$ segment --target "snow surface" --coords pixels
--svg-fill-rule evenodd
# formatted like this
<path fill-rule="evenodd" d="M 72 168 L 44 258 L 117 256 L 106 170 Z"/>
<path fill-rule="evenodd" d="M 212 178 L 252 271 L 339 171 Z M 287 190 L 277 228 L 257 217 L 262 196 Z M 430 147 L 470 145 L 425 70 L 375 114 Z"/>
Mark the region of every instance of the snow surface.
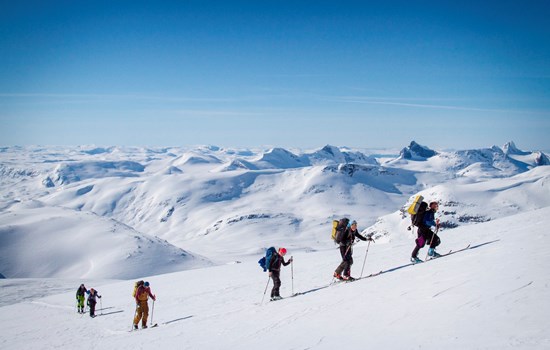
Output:
<path fill-rule="evenodd" d="M 0 279 L 0 344 L 9 349 L 80 348 L 106 349 L 165 348 L 198 349 L 325 349 L 344 346 L 352 348 L 431 349 L 539 349 L 550 348 L 549 283 L 550 166 L 536 166 L 542 152 L 521 151 L 512 143 L 480 150 L 438 151 L 424 159 L 419 144 L 414 143 L 413 159 L 371 151 L 329 146 L 307 152 L 279 149 L 226 149 L 214 146 L 192 148 L 48 147 L 3 147 L 0 151 L 0 272 L 6 279 Z M 470 249 L 414 267 L 408 262 L 415 239 L 406 210 L 407 204 L 418 194 L 441 203 L 438 215 L 442 222 L 440 254 L 472 244 Z M 328 236 L 332 219 L 344 216 L 358 220 L 363 231 L 376 237 L 376 244 L 358 243 L 354 249 L 353 275 L 359 277 L 368 246 L 364 276 L 383 270 L 381 275 L 346 284 L 328 285 L 341 257 Z M 260 304 L 268 279 L 257 264 L 266 246 L 285 246 L 296 262 L 283 269 L 281 294 L 303 293 L 296 297 Z M 131 293 L 135 279 L 148 279 L 157 298 L 153 316 L 158 328 L 129 333 L 135 308 Z M 74 294 L 80 282 L 97 289 L 103 295 L 96 319 L 77 314 Z"/>

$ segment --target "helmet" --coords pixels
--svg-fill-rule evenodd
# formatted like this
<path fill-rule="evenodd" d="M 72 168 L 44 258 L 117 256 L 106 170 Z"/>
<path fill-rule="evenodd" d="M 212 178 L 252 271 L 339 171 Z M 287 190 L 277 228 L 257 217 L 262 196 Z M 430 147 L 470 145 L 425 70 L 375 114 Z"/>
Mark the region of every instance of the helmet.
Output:
<path fill-rule="evenodd" d="M 148 287 L 149 286 L 149 282 L 146 281 L 144 284 L 145 287 Z"/>
<path fill-rule="evenodd" d="M 286 248 L 282 247 L 278 249 L 280 250 L 278 251 L 280 255 L 285 255 L 287 252 Z"/>

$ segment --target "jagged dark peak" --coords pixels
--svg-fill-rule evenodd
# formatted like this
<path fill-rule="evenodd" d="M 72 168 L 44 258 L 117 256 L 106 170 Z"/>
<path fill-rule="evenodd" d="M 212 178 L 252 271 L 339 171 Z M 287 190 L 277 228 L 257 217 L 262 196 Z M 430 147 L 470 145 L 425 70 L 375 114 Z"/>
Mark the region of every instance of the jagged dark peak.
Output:
<path fill-rule="evenodd" d="M 531 152 L 526 152 L 518 149 L 513 141 L 508 141 L 502 148 L 503 152 L 507 155 L 527 155 Z"/>
<path fill-rule="evenodd" d="M 434 156 L 438 153 L 425 146 L 421 145 L 412 140 L 409 146 L 402 149 L 400 153 L 400 157 L 405 159 L 424 158 L 429 158 Z"/>
<path fill-rule="evenodd" d="M 550 160 L 548 156 L 544 153 L 541 151 L 535 152 L 536 155 L 535 160 L 535 164 L 538 166 L 550 165 Z"/>

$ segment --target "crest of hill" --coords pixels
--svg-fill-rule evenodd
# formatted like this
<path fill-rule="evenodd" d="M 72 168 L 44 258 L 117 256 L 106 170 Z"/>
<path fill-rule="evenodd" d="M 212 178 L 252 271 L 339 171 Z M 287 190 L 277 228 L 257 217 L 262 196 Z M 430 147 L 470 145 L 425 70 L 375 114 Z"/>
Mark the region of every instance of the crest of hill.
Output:
<path fill-rule="evenodd" d="M 347 148 L 339 148 L 331 145 L 327 145 L 320 149 L 309 153 L 304 153 L 297 155 L 283 148 L 273 148 L 262 154 L 255 160 L 247 160 L 240 158 L 236 158 L 232 160 L 218 171 L 245 170 L 280 169 L 291 169 L 300 168 L 318 165 L 339 164 L 352 163 L 361 164 L 380 165 L 374 157 L 368 156 L 360 152 L 348 150 Z"/>
<path fill-rule="evenodd" d="M 143 234 L 119 222 L 89 213 L 56 207 L 45 207 L 36 203 L 32 206 L 12 207 L 11 210 L 0 214 L 0 259 L 1 273 L 8 278 L 29 278 L 33 277 L 50 278 L 56 277 L 63 278 L 129 279 L 152 274 L 161 274 L 212 265 L 208 260 L 176 247 L 163 240 Z"/>
<path fill-rule="evenodd" d="M 145 167 L 138 162 L 130 161 L 75 161 L 77 162 L 62 163 L 56 167 L 52 175 L 48 176 L 43 182 L 50 188 L 52 183 L 59 185 L 64 185 L 88 179 L 112 177 L 137 177 L 144 171 Z"/>

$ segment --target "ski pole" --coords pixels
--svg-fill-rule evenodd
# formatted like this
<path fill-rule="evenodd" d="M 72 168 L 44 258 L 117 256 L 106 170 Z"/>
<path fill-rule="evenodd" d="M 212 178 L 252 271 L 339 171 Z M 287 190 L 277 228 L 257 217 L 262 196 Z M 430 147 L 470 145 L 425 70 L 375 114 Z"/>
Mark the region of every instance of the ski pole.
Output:
<path fill-rule="evenodd" d="M 152 307 L 151 316 L 151 320 L 150 324 L 152 327 L 153 323 L 153 319 L 154 311 L 155 300 L 153 300 Z"/>
<path fill-rule="evenodd" d="M 362 278 L 365 265 L 369 249 L 371 240 L 370 238 L 369 240 L 366 251 L 364 261 L 361 272 L 360 278 Z"/>
<path fill-rule="evenodd" d="M 292 295 L 294 295 L 294 286 L 293 269 L 293 258 L 291 255 L 291 272 L 292 288 Z"/>
<path fill-rule="evenodd" d="M 101 311 L 101 315 L 103 315 L 102 299 L 103 298 L 100 298 L 100 305 Z"/>
<path fill-rule="evenodd" d="M 270 280 L 271 279 L 269 275 L 268 274 L 268 279 L 264 292 L 260 306 L 262 303 L 263 305 L 263 303 L 267 290 Z"/>

